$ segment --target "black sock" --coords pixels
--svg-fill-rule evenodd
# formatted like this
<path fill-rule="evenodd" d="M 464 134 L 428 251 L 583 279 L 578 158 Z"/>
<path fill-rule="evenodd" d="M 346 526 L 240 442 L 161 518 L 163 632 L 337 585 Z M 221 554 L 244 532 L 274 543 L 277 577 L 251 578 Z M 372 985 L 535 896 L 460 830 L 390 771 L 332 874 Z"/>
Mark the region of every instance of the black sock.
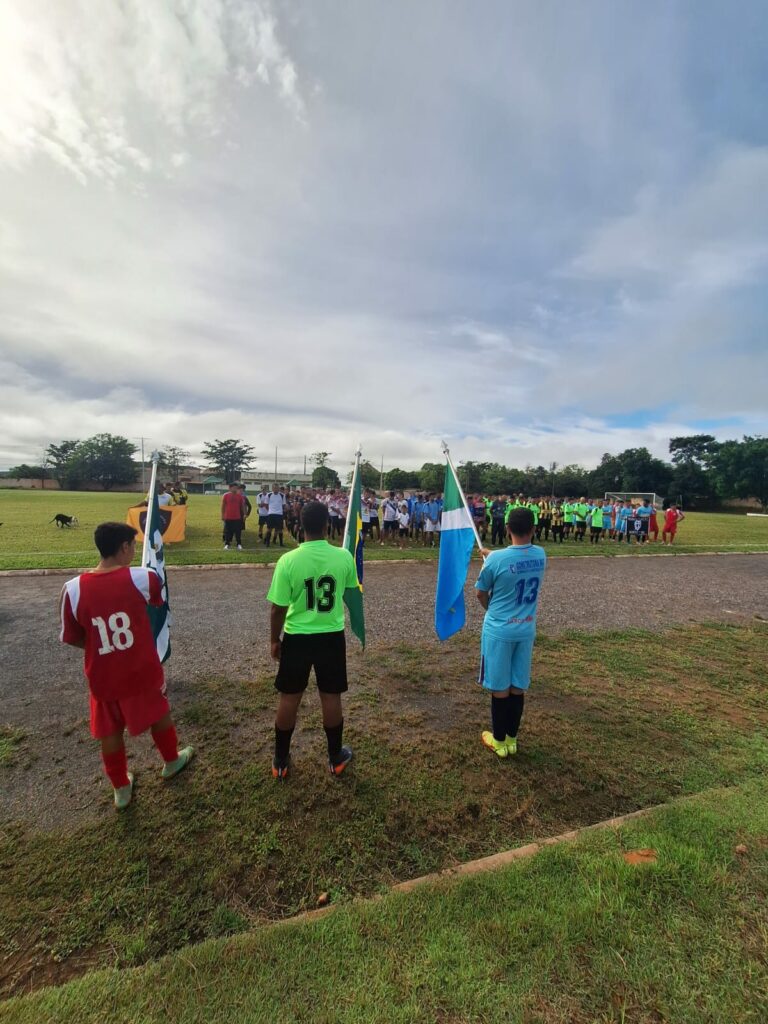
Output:
<path fill-rule="evenodd" d="M 511 693 L 505 702 L 507 715 L 506 724 L 506 733 L 511 737 L 516 737 L 518 732 L 524 708 L 524 694 L 515 694 Z"/>
<path fill-rule="evenodd" d="M 294 729 L 281 730 L 275 725 L 275 758 L 281 764 L 285 764 L 288 759 L 291 740 Z"/>
<path fill-rule="evenodd" d="M 327 739 L 329 761 L 334 762 L 338 759 L 341 750 L 343 729 L 343 717 L 338 725 L 332 727 L 324 726 Z"/>
<path fill-rule="evenodd" d="M 493 696 L 491 699 L 491 712 L 492 728 L 494 739 L 501 743 L 505 740 L 507 732 L 507 716 L 506 712 L 507 698 L 500 698 Z"/>

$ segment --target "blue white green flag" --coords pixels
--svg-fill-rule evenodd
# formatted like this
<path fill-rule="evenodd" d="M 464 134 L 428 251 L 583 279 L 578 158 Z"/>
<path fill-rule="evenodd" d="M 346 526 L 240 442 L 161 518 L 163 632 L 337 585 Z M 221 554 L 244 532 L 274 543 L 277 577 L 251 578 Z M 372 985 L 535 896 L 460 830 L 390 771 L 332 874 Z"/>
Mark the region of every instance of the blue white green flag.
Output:
<path fill-rule="evenodd" d="M 475 543 L 475 534 L 470 516 L 463 499 L 459 485 L 451 465 L 447 462 L 444 488 L 435 607 L 435 628 L 439 638 L 444 641 L 462 628 L 466 620 L 464 591 L 472 549 Z"/>

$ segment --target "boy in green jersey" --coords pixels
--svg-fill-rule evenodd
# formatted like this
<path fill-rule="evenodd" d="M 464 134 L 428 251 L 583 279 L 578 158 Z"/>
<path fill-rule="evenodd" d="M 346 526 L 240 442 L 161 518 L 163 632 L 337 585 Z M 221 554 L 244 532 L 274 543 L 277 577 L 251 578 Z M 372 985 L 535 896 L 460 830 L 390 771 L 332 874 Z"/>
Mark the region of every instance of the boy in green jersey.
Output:
<path fill-rule="evenodd" d="M 267 598 L 272 604 L 270 623 L 271 656 L 279 665 L 274 685 L 280 694 L 275 723 L 275 752 L 272 764 L 273 777 L 282 781 L 288 776 L 290 745 L 299 707 L 313 667 L 319 692 L 331 775 L 340 776 L 352 758 L 352 750 L 342 745 L 343 721 L 341 694 L 348 689 L 346 659 L 344 605 L 344 591 L 359 588 L 353 556 L 345 549 L 332 546 L 326 539 L 329 520 L 327 507 L 322 502 L 312 501 L 303 506 L 301 517 L 305 540 L 298 548 L 282 556 L 276 565 Z"/>

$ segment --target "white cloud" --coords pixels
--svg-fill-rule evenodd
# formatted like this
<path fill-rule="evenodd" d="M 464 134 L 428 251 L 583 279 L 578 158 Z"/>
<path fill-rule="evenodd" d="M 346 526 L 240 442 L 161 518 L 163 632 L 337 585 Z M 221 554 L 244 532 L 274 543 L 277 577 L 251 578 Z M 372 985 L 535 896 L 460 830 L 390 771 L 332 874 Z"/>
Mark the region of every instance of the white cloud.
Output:
<path fill-rule="evenodd" d="M 0 38 L 0 161 L 18 168 L 43 153 L 84 182 L 94 178 L 112 182 L 132 173 L 149 174 L 157 162 L 169 168 L 180 166 L 179 144 L 197 134 L 207 136 L 219 133 L 233 75 L 247 86 L 258 76 L 267 85 L 274 75 L 278 95 L 296 117 L 303 117 L 304 109 L 296 68 L 278 39 L 275 19 L 267 0 L 126 0 L 125 4 L 92 0 L 58 0 L 54 5 L 34 0 L 5 0 Z"/>
<path fill-rule="evenodd" d="M 636 197 L 633 210 L 594 229 L 581 252 L 571 262 L 567 271 L 577 276 L 623 283 L 624 288 L 634 287 L 707 294 L 754 282 L 766 270 L 768 255 L 768 147 L 738 147 L 719 152 L 692 182 L 686 182 L 664 193 L 656 186 L 645 187 Z"/>

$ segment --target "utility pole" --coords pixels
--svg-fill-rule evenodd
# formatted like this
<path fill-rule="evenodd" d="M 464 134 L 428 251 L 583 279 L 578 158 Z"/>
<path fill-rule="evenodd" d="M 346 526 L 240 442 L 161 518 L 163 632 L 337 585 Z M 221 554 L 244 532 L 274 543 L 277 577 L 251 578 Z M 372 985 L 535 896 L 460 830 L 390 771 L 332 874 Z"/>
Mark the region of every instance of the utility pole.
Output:
<path fill-rule="evenodd" d="M 274 481 L 277 482 L 278 464 L 278 448 L 276 445 L 275 450 L 275 460 L 274 477 Z"/>
<path fill-rule="evenodd" d="M 383 490 L 383 472 L 384 460 L 384 456 L 382 455 L 381 459 L 380 482 L 380 490 Z"/>
<path fill-rule="evenodd" d="M 307 457 L 305 453 L 304 458 L 304 464 L 303 475 L 306 476 Z"/>
<path fill-rule="evenodd" d="M 556 462 L 552 462 L 550 466 L 550 471 L 552 475 L 552 482 L 551 495 L 554 499 L 555 495 L 555 473 L 558 465 Z"/>

